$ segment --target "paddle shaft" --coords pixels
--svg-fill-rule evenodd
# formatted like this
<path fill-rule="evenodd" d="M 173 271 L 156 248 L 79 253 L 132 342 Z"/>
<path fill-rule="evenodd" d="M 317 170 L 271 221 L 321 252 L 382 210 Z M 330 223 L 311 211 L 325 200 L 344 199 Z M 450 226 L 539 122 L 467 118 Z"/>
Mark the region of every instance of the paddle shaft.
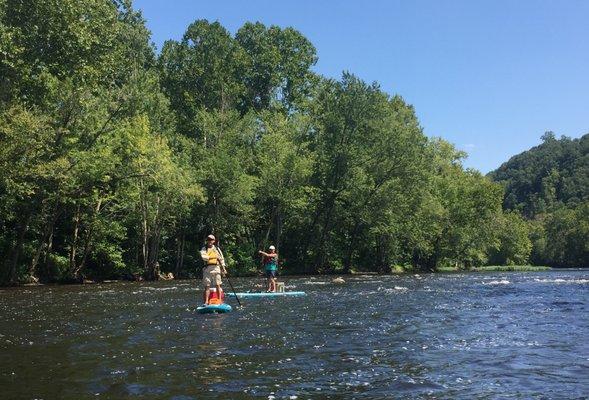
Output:
<path fill-rule="evenodd" d="M 227 280 L 234 294 L 239 306 L 241 307 L 241 305 L 240 301 L 232 284 L 230 280 L 229 279 L 227 272 L 225 272 L 225 277 Z M 217 246 L 218 246 L 220 242 L 218 238 L 216 242 Z"/>
<path fill-rule="evenodd" d="M 232 284 L 227 274 L 225 276 L 230 286 L 237 301 L 239 306 L 241 307 L 241 305 L 240 301 Z"/>

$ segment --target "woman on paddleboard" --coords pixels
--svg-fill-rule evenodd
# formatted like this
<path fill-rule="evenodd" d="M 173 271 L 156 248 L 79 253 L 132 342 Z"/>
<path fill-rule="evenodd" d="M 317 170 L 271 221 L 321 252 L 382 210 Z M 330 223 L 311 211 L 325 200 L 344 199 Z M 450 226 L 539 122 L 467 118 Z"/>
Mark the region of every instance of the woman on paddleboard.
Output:
<path fill-rule="evenodd" d="M 226 269 L 224 257 L 219 247 L 215 245 L 216 238 L 211 234 L 206 237 L 206 245 L 201 249 L 200 254 L 205 266 L 203 270 L 203 279 L 204 293 L 203 298 L 205 306 L 209 304 L 210 288 L 213 283 L 216 288 L 216 298 L 220 301 L 222 301 L 221 276 L 226 274 Z"/>
<path fill-rule="evenodd" d="M 275 247 L 271 245 L 268 253 L 261 251 L 258 252 L 263 256 L 263 263 L 268 284 L 267 292 L 271 292 L 272 293 L 276 292 L 276 282 L 278 258 Z"/>

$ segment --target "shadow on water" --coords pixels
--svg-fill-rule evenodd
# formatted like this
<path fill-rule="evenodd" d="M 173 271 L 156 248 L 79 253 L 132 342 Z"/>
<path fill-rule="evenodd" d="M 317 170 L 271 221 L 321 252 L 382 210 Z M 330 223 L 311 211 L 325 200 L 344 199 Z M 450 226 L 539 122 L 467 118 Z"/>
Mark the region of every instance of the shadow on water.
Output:
<path fill-rule="evenodd" d="M 289 290 L 306 290 L 307 297 L 289 298 L 242 299 L 243 306 L 223 315 L 200 315 L 195 312 L 200 296 L 193 282 L 121 283 L 105 285 L 42 287 L 0 290 L 0 381 L 4 398 L 24 399 L 137 398 L 201 399 L 206 398 L 464 398 L 583 398 L 589 391 L 589 271 L 551 271 L 535 273 L 446 274 L 395 276 L 350 276 L 343 285 L 332 284 L 327 276 L 287 279 Z M 258 280 L 234 279 L 237 291 L 250 290 Z"/>

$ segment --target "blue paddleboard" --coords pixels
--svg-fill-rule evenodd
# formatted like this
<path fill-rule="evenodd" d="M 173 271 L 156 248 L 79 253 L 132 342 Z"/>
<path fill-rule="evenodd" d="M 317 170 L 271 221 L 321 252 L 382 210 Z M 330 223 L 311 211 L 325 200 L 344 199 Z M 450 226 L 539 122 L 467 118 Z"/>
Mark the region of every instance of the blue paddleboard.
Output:
<path fill-rule="evenodd" d="M 216 304 L 202 305 L 198 307 L 197 306 L 197 311 L 202 314 L 207 313 L 224 313 L 229 312 L 233 309 L 232 308 L 229 304 L 225 303 L 221 303 L 223 304 Z"/>
<path fill-rule="evenodd" d="M 305 296 L 307 293 L 300 291 L 294 291 L 290 292 L 254 292 L 232 293 L 228 293 L 228 297 L 234 297 L 245 298 L 269 297 L 297 296 Z"/>

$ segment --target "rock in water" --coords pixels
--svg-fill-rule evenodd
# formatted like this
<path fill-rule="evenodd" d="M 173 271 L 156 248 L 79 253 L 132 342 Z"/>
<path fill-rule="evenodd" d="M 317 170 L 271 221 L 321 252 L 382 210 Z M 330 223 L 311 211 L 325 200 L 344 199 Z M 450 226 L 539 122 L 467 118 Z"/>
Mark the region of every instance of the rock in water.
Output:
<path fill-rule="evenodd" d="M 345 281 L 343 278 L 339 277 L 338 277 L 334 279 L 333 278 L 332 283 L 338 284 L 342 284 L 346 282 Z"/>

